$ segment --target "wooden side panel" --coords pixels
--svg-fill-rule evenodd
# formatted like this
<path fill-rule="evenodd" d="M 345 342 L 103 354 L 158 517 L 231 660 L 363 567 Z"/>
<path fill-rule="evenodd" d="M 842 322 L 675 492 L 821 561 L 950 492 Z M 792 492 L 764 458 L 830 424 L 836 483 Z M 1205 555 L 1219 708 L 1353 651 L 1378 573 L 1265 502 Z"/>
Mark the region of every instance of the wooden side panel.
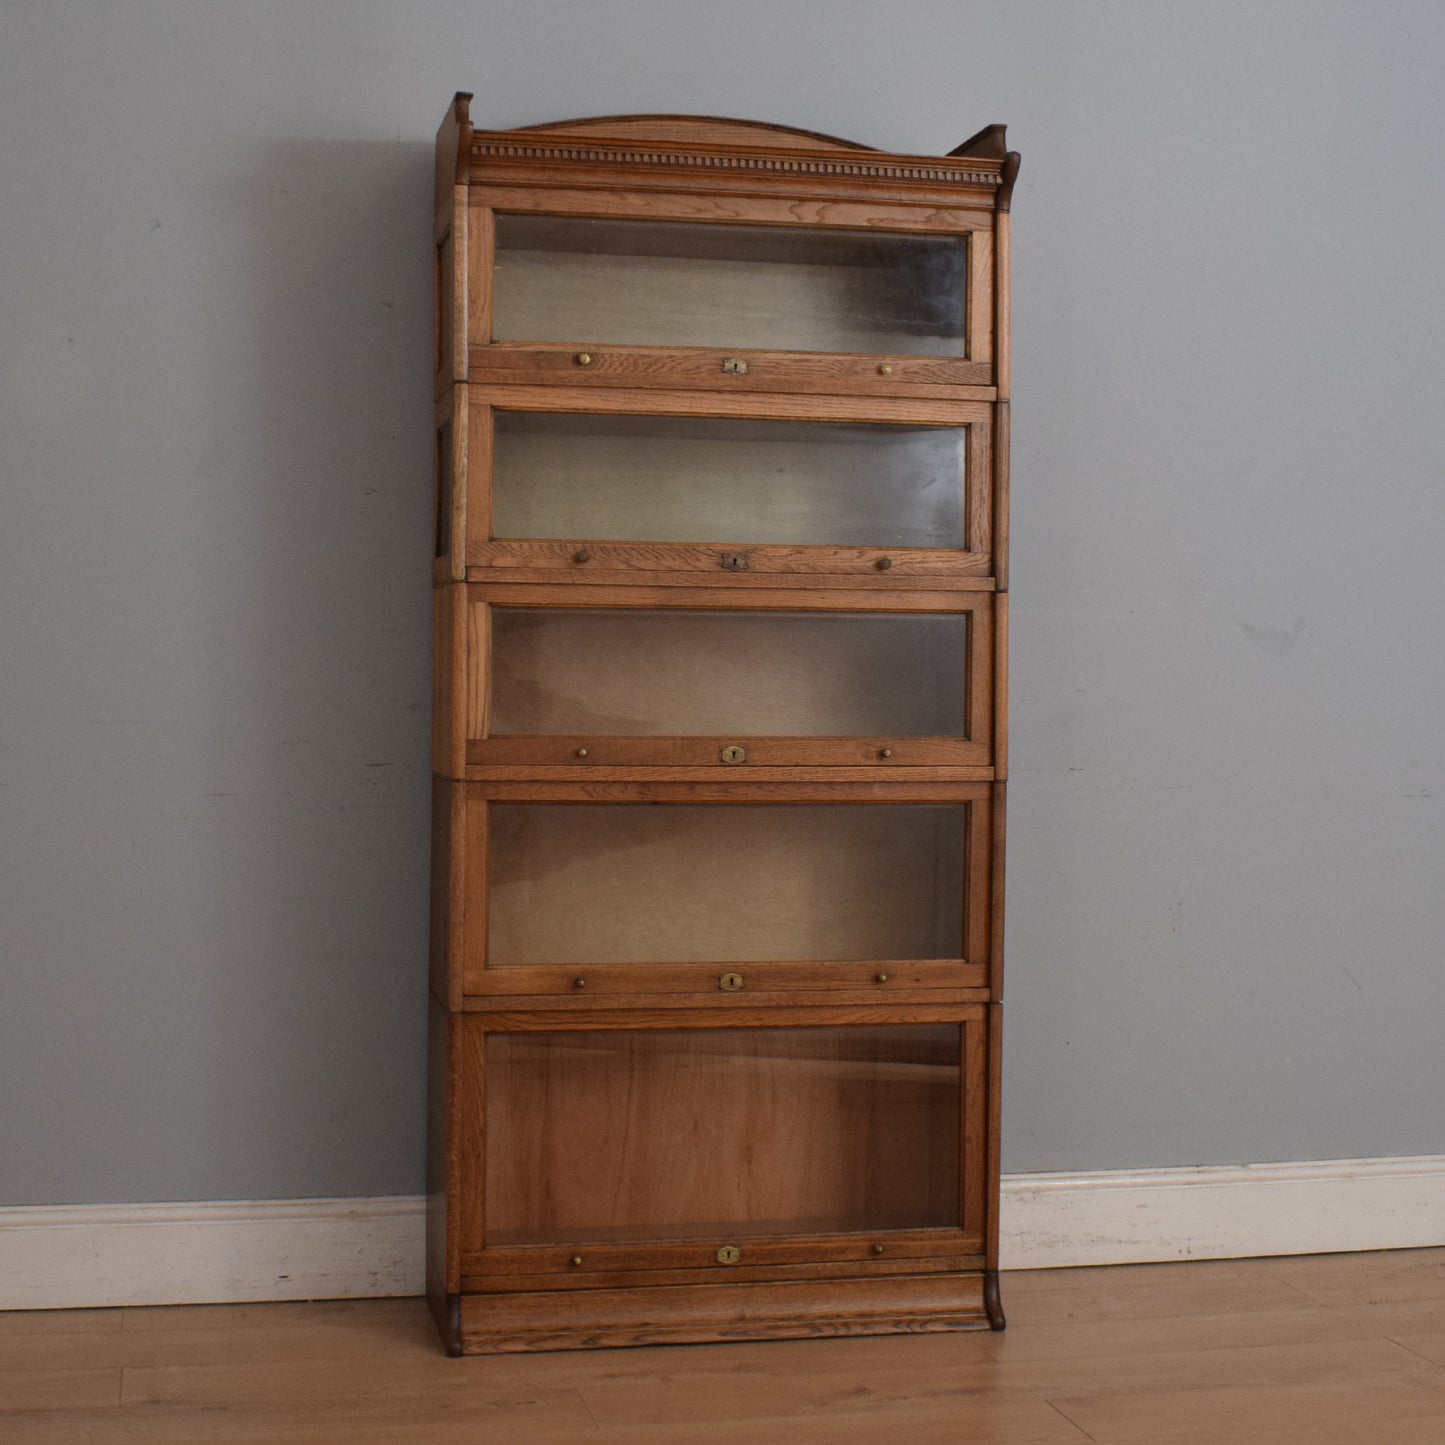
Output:
<path fill-rule="evenodd" d="M 991 363 L 993 358 L 995 318 L 994 275 L 994 238 L 991 230 L 979 230 L 969 233 L 969 252 L 968 333 L 970 359 L 982 363 Z"/>
<path fill-rule="evenodd" d="M 989 950 L 991 969 L 992 998 L 996 1001 L 1002 1000 L 1005 957 L 1005 926 L 1006 782 L 998 781 L 991 786 L 991 840 L 992 862 L 990 881 L 991 898 L 990 909 L 991 940 Z"/>
<path fill-rule="evenodd" d="M 468 982 L 486 967 L 489 906 L 487 872 L 489 864 L 487 807 L 473 794 L 469 784 L 459 834 L 464 841 L 466 865 L 456 876 L 456 883 L 466 913 L 467 927 L 460 941 L 456 986 L 459 996 L 468 992 Z"/>
<path fill-rule="evenodd" d="M 492 494 L 493 436 L 490 408 L 476 402 L 474 388 L 459 387 L 458 409 L 465 412 L 466 421 L 459 429 L 462 450 L 458 460 L 458 474 L 462 483 L 463 508 L 457 534 L 462 539 L 464 567 L 469 565 L 473 550 L 487 545 L 492 531 Z"/>
<path fill-rule="evenodd" d="M 1007 779 L 1008 749 L 1008 723 L 1007 712 L 1008 688 L 1008 592 L 1001 592 L 996 595 L 994 616 L 995 642 L 993 653 L 994 670 L 988 699 L 993 710 L 992 728 L 993 764 L 998 780 Z"/>
<path fill-rule="evenodd" d="M 470 104 L 473 98 L 470 93 L 458 92 L 449 106 L 438 128 L 434 149 L 434 214 L 440 216 L 449 205 L 458 186 L 465 190 L 468 183 L 473 129 L 470 118 Z"/>
<path fill-rule="evenodd" d="M 452 1007 L 452 977 L 459 956 L 458 949 L 463 933 L 463 903 L 453 884 L 461 864 L 459 842 L 464 803 L 464 785 L 433 775 L 431 803 L 431 896 L 429 942 L 429 979 L 432 998 Z"/>
<path fill-rule="evenodd" d="M 1001 1121 L 1002 1003 L 989 1005 L 987 1024 L 987 1140 L 986 1163 L 987 1215 L 985 1231 L 986 1268 L 996 1273 L 998 1268 L 1000 1187 L 1001 1181 L 1000 1126 Z"/>
<path fill-rule="evenodd" d="M 990 422 L 986 421 L 969 427 L 967 471 L 967 550 L 969 554 L 984 557 L 990 556 L 992 546 L 993 504 L 992 442 Z"/>
<path fill-rule="evenodd" d="M 989 1166 L 990 1100 L 988 1082 L 989 1051 L 987 1025 L 981 1021 L 968 1021 L 961 1025 L 963 1069 L 963 1092 L 961 1162 L 961 1212 L 964 1230 L 971 1236 L 985 1232 L 991 1211 Z"/>
<path fill-rule="evenodd" d="M 489 208 L 471 204 L 468 209 L 468 255 L 467 330 L 468 356 L 471 347 L 489 345 L 492 333 L 495 243 L 495 213 Z"/>
<path fill-rule="evenodd" d="M 435 588 L 433 594 L 433 672 L 432 739 L 433 771 L 444 777 L 458 779 L 465 776 L 467 733 L 467 636 L 468 614 L 465 584 L 452 583 Z"/>
<path fill-rule="evenodd" d="M 468 351 L 468 211 L 465 188 L 457 187 L 450 209 L 439 214 L 434 242 L 434 393 L 439 396 L 456 384 L 467 379 Z"/>
<path fill-rule="evenodd" d="M 992 454 L 992 484 L 993 530 L 991 553 L 993 569 L 999 590 L 1006 591 L 1008 587 L 1009 477 L 1010 405 L 1006 400 L 996 404 Z"/>
<path fill-rule="evenodd" d="M 486 1152 L 486 1068 L 485 1035 L 472 1017 L 455 1013 L 450 1020 L 453 1061 L 451 1143 L 456 1183 L 450 1222 L 449 1245 L 459 1259 L 480 1252 L 484 1244 Z"/>
<path fill-rule="evenodd" d="M 459 1197 L 457 1160 L 453 1147 L 454 1096 L 450 1032 L 453 1020 L 441 1002 L 433 997 L 428 1010 L 428 1138 L 426 1228 L 426 1290 L 433 1313 L 442 1321 L 448 1309 L 447 1300 L 461 1291 L 459 1239 L 453 1226 Z"/>
<path fill-rule="evenodd" d="M 991 755 L 984 760 L 991 762 L 995 721 L 994 693 L 997 650 L 996 599 L 989 595 L 970 613 L 968 664 L 965 695 L 965 710 L 969 740 L 984 747 Z"/>
<path fill-rule="evenodd" d="M 994 234 L 996 283 L 995 338 L 995 378 L 998 400 L 1007 402 L 1011 397 L 1010 360 L 1010 270 L 1009 253 L 1010 219 L 1006 210 L 996 213 Z"/>
<path fill-rule="evenodd" d="M 433 258 L 434 392 L 439 397 L 466 378 L 469 272 L 468 228 L 469 172 L 473 134 L 469 111 L 471 95 L 458 93 L 440 125 L 435 140 Z"/>
<path fill-rule="evenodd" d="M 475 589 L 469 589 L 464 614 L 465 640 L 465 696 L 462 704 L 465 732 L 469 747 L 472 740 L 488 737 L 491 729 L 492 669 L 492 607 Z M 472 760 L 468 751 L 468 764 Z"/>
<path fill-rule="evenodd" d="M 459 384 L 444 390 L 436 402 L 434 459 L 434 578 L 438 583 L 462 579 L 465 575 L 467 550 L 470 410 L 465 385 Z"/>
<path fill-rule="evenodd" d="M 983 796 L 969 806 L 964 873 L 965 903 L 965 955 L 975 961 L 988 961 L 992 983 L 993 899 L 992 873 L 995 860 L 991 844 L 993 833 L 993 802 L 991 793 L 986 791 Z"/>

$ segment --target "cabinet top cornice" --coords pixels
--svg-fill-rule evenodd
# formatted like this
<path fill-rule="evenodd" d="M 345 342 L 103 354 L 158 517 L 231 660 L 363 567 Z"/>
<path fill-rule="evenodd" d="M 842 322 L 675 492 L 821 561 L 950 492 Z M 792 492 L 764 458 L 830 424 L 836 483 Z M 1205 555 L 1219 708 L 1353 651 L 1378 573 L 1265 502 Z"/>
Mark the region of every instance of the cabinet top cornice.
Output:
<path fill-rule="evenodd" d="M 477 170 L 492 167 L 610 167 L 623 172 L 661 174 L 672 171 L 799 180 L 986 188 L 996 193 L 996 208 L 1007 210 L 1019 156 L 1006 150 L 1003 125 L 989 125 L 944 157 L 889 153 L 863 144 L 794 127 L 738 119 L 688 115 L 654 114 L 589 117 L 495 131 L 473 129 L 470 119 L 470 94 L 459 93 L 438 137 L 440 168 L 443 136 L 455 144 L 456 182 L 466 184 Z"/>

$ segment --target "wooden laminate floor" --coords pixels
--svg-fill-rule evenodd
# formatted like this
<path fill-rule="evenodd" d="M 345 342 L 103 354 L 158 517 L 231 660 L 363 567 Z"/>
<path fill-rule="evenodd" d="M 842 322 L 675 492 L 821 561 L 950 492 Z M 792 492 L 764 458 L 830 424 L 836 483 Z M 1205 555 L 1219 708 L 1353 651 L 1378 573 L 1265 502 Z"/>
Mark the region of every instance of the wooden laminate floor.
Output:
<path fill-rule="evenodd" d="M 424 1442 L 428 1445 L 650 1445 L 655 1442 L 727 1442 L 732 1445 L 926 1445 L 932 1442 L 1141 1445 L 1159 1442 L 1445 1445 L 1445 1248 L 1384 1253 L 1014 1273 L 1003 1277 L 1008 1333 L 863 1338 L 447 1360 L 441 1355 L 421 1302 L 408 1300 L 0 1314 L 0 1440 L 6 1445 L 209 1445 L 213 1442 Z"/>

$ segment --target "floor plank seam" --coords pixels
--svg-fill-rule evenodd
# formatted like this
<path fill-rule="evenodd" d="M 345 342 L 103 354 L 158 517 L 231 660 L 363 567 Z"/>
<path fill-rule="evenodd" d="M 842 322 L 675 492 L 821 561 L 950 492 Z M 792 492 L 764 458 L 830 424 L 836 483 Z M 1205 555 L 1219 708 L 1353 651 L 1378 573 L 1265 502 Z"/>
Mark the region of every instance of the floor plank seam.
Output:
<path fill-rule="evenodd" d="M 1301 1296 L 1301 1298 L 1321 1308 L 1328 1309 L 1333 1307 L 1325 1300 L 1311 1294 L 1301 1286 L 1268 1270 L 1265 1275 L 1274 1283 L 1280 1285 Z"/>
<path fill-rule="evenodd" d="M 1383 1337 L 1389 1342 L 1408 1352 L 1412 1356 L 1434 1367 L 1445 1376 L 1445 1364 L 1424 1354 L 1407 1344 L 1403 1341 L 1392 1336 L 1387 1335 Z"/>
<path fill-rule="evenodd" d="M 1085 1439 L 1092 1442 L 1097 1441 L 1095 1437 L 1086 1430 L 1053 1400 L 1046 1397 L 1044 1402 L 1076 1430 Z"/>
<path fill-rule="evenodd" d="M 591 1421 L 594 1431 L 601 1433 L 602 1428 L 583 1390 L 579 1388 L 574 1391 Z"/>

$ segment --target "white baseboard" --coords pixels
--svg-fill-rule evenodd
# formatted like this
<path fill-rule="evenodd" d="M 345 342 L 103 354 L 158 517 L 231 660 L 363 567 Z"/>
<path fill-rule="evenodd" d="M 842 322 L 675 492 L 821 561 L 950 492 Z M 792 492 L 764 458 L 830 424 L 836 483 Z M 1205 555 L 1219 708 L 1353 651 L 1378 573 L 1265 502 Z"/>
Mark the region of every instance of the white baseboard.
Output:
<path fill-rule="evenodd" d="M 423 1291 L 424 1201 L 418 1197 L 240 1202 L 153 1203 L 0 1209 L 0 1309 L 102 1307 L 180 1303 L 219 1303 L 416 1295 Z"/>
<path fill-rule="evenodd" d="M 1002 1184 L 1000 1264 L 1009 1269 L 1358 1251 L 1445 1245 L 1445 1155 L 1232 1166 L 1010 1176 Z"/>
<path fill-rule="evenodd" d="M 0 1310 L 403 1296 L 421 1293 L 424 1202 L 419 1197 L 0 1208 Z M 1007 1176 L 1002 1183 L 1001 1265 L 1011 1269 L 1422 1247 L 1445 1245 L 1445 1155 L 1201 1168 Z"/>

